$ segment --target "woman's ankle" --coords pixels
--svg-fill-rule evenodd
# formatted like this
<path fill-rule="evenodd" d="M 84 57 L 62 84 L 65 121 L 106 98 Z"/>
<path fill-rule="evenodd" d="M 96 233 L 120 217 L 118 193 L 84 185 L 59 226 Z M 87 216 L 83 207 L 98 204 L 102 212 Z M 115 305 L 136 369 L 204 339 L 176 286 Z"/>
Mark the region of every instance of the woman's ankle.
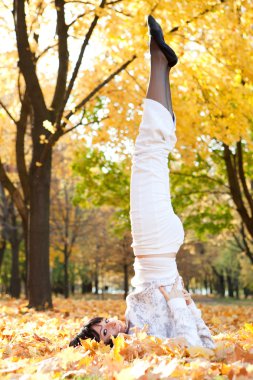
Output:
<path fill-rule="evenodd" d="M 157 44 L 154 39 L 154 38 L 151 37 L 150 44 L 150 49 L 151 61 L 156 62 L 158 63 L 156 64 L 163 64 L 167 66 L 168 66 L 168 62 L 166 57 Z"/>

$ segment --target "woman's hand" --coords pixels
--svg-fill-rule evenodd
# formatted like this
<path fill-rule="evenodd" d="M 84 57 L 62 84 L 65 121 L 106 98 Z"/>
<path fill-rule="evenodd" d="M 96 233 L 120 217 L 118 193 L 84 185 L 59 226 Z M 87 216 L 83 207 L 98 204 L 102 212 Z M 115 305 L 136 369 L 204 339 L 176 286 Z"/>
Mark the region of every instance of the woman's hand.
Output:
<path fill-rule="evenodd" d="M 192 303 L 191 295 L 187 290 L 183 288 L 182 290 L 177 289 L 177 285 L 179 280 L 179 277 L 177 277 L 177 278 L 171 289 L 170 293 L 167 293 L 164 288 L 164 286 L 160 286 L 159 289 L 161 293 L 162 293 L 166 300 L 167 301 L 168 301 L 173 298 L 184 298 L 186 302 L 187 306 L 188 305 Z M 182 286 L 184 286 L 183 280 L 181 280 Z"/>
<path fill-rule="evenodd" d="M 190 305 L 192 303 L 191 294 L 189 292 L 188 293 L 186 289 L 183 289 L 183 293 L 184 297 L 185 300 L 187 305 Z"/>
<path fill-rule="evenodd" d="M 162 293 L 166 300 L 167 301 L 168 301 L 173 298 L 184 298 L 184 294 L 183 294 L 182 290 L 177 289 L 178 281 L 179 281 L 179 277 L 177 277 L 177 278 L 171 289 L 170 293 L 167 293 L 165 289 L 164 290 L 164 286 L 160 286 L 159 289 L 161 293 Z"/>
<path fill-rule="evenodd" d="M 184 284 L 182 276 L 181 278 L 181 283 L 183 288 L 182 292 L 183 291 L 184 298 L 186 302 L 187 305 L 190 305 L 192 303 L 191 294 L 188 292 L 187 291 L 184 287 Z"/>

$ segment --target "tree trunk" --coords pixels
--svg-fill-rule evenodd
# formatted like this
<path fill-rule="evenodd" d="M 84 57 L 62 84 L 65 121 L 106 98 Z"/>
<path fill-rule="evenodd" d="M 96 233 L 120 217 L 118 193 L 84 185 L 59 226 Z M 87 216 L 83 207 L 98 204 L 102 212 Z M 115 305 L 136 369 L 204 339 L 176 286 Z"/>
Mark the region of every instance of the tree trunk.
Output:
<path fill-rule="evenodd" d="M 98 294 L 99 292 L 99 284 L 98 286 L 99 281 L 98 276 L 98 272 L 96 272 L 95 275 L 95 294 Z"/>
<path fill-rule="evenodd" d="M 247 299 L 249 295 L 253 294 L 252 293 L 247 286 L 243 288 L 245 299 Z"/>
<path fill-rule="evenodd" d="M 22 220 L 23 234 L 24 238 L 25 256 L 25 269 L 22 278 L 23 281 L 24 279 L 25 295 L 26 299 L 28 299 L 28 250 L 29 252 L 28 241 L 29 233 L 28 228 L 28 224 L 23 221 Z"/>
<path fill-rule="evenodd" d="M 231 276 L 227 274 L 227 278 L 228 292 L 229 297 L 232 297 L 233 299 L 234 295 L 234 291 L 233 282 Z"/>
<path fill-rule="evenodd" d="M 30 189 L 31 195 L 29 229 L 28 253 L 29 257 L 28 278 L 29 306 L 41 310 L 52 307 L 50 276 L 49 265 L 49 218 L 50 196 L 51 164 L 52 156 L 51 150 L 42 166 L 35 168 L 31 174 L 31 178 Z"/>
<path fill-rule="evenodd" d="M 6 247 L 7 236 L 6 232 L 6 228 L 8 217 L 8 204 L 4 189 L 2 185 L 0 185 L 0 200 L 1 204 L 0 205 L 2 209 L 1 212 L 1 222 L 0 220 L 2 227 L 1 225 L 0 245 L 0 270 L 2 265 L 2 264 Z"/>
<path fill-rule="evenodd" d="M 207 275 L 204 280 L 204 285 L 206 292 L 207 295 L 208 293 L 208 282 Z"/>
<path fill-rule="evenodd" d="M 239 282 L 237 277 L 234 281 L 234 287 L 236 295 L 236 298 L 239 299 Z"/>
<path fill-rule="evenodd" d="M 13 202 L 11 202 L 9 208 L 11 225 L 9 231 L 9 240 L 11 245 L 12 253 L 12 259 L 11 276 L 10 291 L 10 295 L 15 298 L 19 298 L 20 296 L 21 287 L 21 283 L 19 267 L 19 246 L 20 242 L 18 230 L 17 220 L 15 212 L 15 210 Z"/>
<path fill-rule="evenodd" d="M 248 185 L 243 163 L 243 148 L 241 140 L 239 140 L 236 145 L 236 151 L 233 153 L 229 146 L 223 143 L 224 151 L 223 157 L 225 162 L 226 168 L 229 187 L 232 198 L 235 205 L 238 213 L 251 238 L 253 238 L 253 219 L 252 215 L 253 211 L 253 200 L 252 195 L 250 189 Z M 248 252 L 246 249 L 246 253 L 253 263 L 253 257 L 250 251 Z"/>
<path fill-rule="evenodd" d="M 92 293 L 92 283 L 90 282 L 91 283 L 82 282 L 82 291 L 81 289 L 82 294 L 88 293 Z"/>
<path fill-rule="evenodd" d="M 98 258 L 96 258 L 95 269 L 95 294 L 98 294 L 99 292 L 99 269 Z"/>
<path fill-rule="evenodd" d="M 19 243 L 17 238 L 14 242 L 11 242 L 12 254 L 12 259 L 11 276 L 10 291 L 10 295 L 13 297 L 18 298 L 20 297 L 21 285 L 19 270 Z"/>
<path fill-rule="evenodd" d="M 223 274 L 219 274 L 218 277 L 218 290 L 219 294 L 223 297 L 225 297 L 225 283 L 224 276 Z"/>
<path fill-rule="evenodd" d="M 49 273 L 49 202 L 51 167 L 52 147 L 66 131 L 63 132 L 70 118 L 83 108 L 92 98 L 117 75 L 124 70 L 136 57 L 135 55 L 111 73 L 87 95 L 81 100 L 65 114 L 65 107 L 70 97 L 76 81 L 86 48 L 99 19 L 98 13 L 94 16 L 83 42 L 73 73 L 67 86 L 69 57 L 68 44 L 68 26 L 65 19 L 65 0 L 55 0 L 55 9 L 57 14 L 55 28 L 58 40 L 58 72 L 52 102 L 47 106 L 36 70 L 36 59 L 29 43 L 29 36 L 32 32 L 26 21 L 26 0 L 13 0 L 13 11 L 18 57 L 17 63 L 18 69 L 22 74 L 27 88 L 26 93 L 29 99 L 28 109 L 23 96 L 20 118 L 17 122 L 11 117 L 21 133 L 16 136 L 22 144 L 18 143 L 17 165 L 18 173 L 25 200 L 24 202 L 22 195 L 9 179 L 0 160 L 0 177 L 1 181 L 13 197 L 22 218 L 27 221 L 28 255 L 27 254 L 28 264 L 27 277 L 29 306 L 42 309 L 52 306 L 50 278 Z M 28 114 L 33 125 L 31 129 L 32 141 L 32 161 L 30 167 L 29 174 L 27 173 L 25 155 L 26 150 L 25 128 L 28 124 Z M 56 128 L 56 132 L 46 131 L 42 123 L 48 119 Z M 45 135 L 49 143 L 41 144 L 41 135 Z M 98 8 L 104 8 L 107 0 L 102 0 Z M 74 128 L 69 128 L 68 133 Z"/>
<path fill-rule="evenodd" d="M 64 246 L 64 297 L 67 298 L 69 297 L 69 284 L 68 267 L 69 258 L 68 255 L 68 250 L 67 243 L 65 243 Z"/>
<path fill-rule="evenodd" d="M 222 273 L 220 274 L 214 266 L 211 266 L 214 274 L 215 274 L 216 277 L 215 286 L 217 293 L 223 297 L 225 297 L 225 285 L 224 274 Z"/>
<path fill-rule="evenodd" d="M 123 266 L 124 270 L 124 298 L 125 300 L 128 294 L 129 289 L 128 274 L 128 264 L 124 264 Z"/>
<path fill-rule="evenodd" d="M 0 240 L 0 270 L 2 265 L 3 260 L 6 247 L 6 240 Z"/>

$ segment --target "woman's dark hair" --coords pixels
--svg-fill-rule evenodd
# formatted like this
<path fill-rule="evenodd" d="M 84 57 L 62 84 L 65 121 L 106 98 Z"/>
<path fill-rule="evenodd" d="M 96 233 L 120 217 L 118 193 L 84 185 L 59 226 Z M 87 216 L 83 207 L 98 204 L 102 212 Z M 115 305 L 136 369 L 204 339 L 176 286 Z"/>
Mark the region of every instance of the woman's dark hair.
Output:
<path fill-rule="evenodd" d="M 81 345 L 81 343 L 80 339 L 84 340 L 87 339 L 95 339 L 96 342 L 100 342 L 100 337 L 98 333 L 91 327 L 101 322 L 104 318 L 102 317 L 96 317 L 91 319 L 90 319 L 88 323 L 84 325 L 82 329 L 78 335 L 72 340 L 71 341 L 69 345 L 70 346 L 77 347 L 75 346 Z M 109 340 L 109 341 L 104 344 L 109 345 L 112 347 L 113 345 L 112 339 Z"/>

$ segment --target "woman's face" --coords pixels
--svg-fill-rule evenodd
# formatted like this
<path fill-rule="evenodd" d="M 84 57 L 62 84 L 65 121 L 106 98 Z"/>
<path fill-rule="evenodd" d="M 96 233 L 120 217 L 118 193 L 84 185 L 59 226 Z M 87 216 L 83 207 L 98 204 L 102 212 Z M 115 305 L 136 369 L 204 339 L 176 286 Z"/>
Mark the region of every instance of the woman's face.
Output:
<path fill-rule="evenodd" d="M 98 324 L 92 325 L 92 329 L 96 331 L 99 335 L 100 336 L 100 340 L 105 342 L 106 343 L 110 340 L 112 336 L 116 337 L 119 333 L 126 333 L 127 329 L 126 323 L 114 318 L 105 318 Z"/>

